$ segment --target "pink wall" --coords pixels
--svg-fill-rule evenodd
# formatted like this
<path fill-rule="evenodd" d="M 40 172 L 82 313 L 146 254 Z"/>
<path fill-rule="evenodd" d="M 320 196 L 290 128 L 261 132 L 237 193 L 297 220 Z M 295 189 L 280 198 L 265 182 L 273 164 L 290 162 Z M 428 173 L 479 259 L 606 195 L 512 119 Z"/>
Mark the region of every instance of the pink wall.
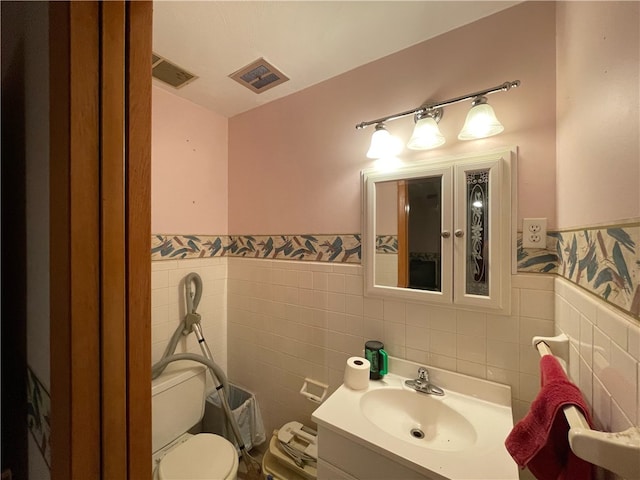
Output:
<path fill-rule="evenodd" d="M 297 93 L 229 119 L 229 232 L 233 234 L 334 233 L 361 232 L 360 197 L 360 170 L 373 165 L 365 156 L 372 130 L 355 131 L 356 123 L 412 108 L 430 100 L 442 100 L 516 79 L 522 80 L 522 88 L 488 97 L 506 128 L 503 135 L 473 142 L 459 142 L 456 137 L 470 106 L 457 105 L 447 108 L 440 125 L 448 144 L 434 152 L 403 153 L 401 158 L 408 160 L 484 150 L 507 145 L 518 145 L 520 149 L 519 196 L 518 201 L 519 217 L 549 217 L 549 227 L 555 227 L 555 6 L 553 2 L 527 2 L 361 67 Z M 408 139 L 413 125 L 411 117 L 388 124 L 393 133 Z"/>
<path fill-rule="evenodd" d="M 152 106 L 152 232 L 168 234 L 226 234 L 228 226 L 228 143 L 228 119 L 155 86 L 153 86 Z"/>
<path fill-rule="evenodd" d="M 640 82 L 639 72 L 640 52 L 640 4 L 636 2 L 564 2 L 558 4 L 557 19 L 557 197 L 558 225 L 563 228 L 608 223 L 640 216 L 640 100 L 639 96 Z"/>

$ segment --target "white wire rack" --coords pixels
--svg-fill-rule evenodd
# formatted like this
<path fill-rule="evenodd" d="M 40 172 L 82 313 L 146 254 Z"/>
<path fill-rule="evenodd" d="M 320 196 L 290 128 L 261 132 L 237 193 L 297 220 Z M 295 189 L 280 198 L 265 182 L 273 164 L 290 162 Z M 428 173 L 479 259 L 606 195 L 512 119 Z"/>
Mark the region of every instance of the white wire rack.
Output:
<path fill-rule="evenodd" d="M 607 469 L 629 480 L 640 479 L 640 427 L 636 426 L 621 432 L 602 432 L 591 429 L 582 412 L 576 406 L 564 406 L 563 410 L 570 428 L 568 436 L 571 449 L 579 457 L 591 463 Z M 532 343 L 539 353 L 541 357 L 545 355 L 554 355 L 564 361 L 567 366 L 569 362 L 569 338 L 564 334 L 553 337 L 545 337 L 537 336 L 533 338 Z"/>

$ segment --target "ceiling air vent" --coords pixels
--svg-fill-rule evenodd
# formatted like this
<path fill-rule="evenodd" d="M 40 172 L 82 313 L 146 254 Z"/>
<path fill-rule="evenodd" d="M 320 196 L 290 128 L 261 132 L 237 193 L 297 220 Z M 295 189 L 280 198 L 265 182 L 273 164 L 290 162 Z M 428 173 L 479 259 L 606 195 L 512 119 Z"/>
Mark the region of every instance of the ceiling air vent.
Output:
<path fill-rule="evenodd" d="M 256 93 L 261 93 L 289 80 L 281 71 L 262 58 L 261 58 L 242 68 L 229 76 L 231 78 Z"/>
<path fill-rule="evenodd" d="M 153 53 L 152 56 L 152 71 L 153 77 L 177 89 L 178 89 L 190 83 L 199 77 L 176 65 L 157 54 Z"/>

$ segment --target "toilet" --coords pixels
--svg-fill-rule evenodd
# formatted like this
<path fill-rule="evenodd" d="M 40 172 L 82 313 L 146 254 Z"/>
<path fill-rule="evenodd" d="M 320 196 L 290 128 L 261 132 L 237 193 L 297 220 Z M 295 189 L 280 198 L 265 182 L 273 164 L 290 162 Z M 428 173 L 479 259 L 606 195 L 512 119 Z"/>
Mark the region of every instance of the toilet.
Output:
<path fill-rule="evenodd" d="M 237 451 L 232 443 L 220 436 L 208 433 L 190 434 L 186 432 L 200 422 L 204 414 L 206 382 L 206 366 L 190 361 L 177 361 L 169 364 L 163 373 L 152 382 L 152 443 L 154 480 L 237 480 L 238 460 Z"/>

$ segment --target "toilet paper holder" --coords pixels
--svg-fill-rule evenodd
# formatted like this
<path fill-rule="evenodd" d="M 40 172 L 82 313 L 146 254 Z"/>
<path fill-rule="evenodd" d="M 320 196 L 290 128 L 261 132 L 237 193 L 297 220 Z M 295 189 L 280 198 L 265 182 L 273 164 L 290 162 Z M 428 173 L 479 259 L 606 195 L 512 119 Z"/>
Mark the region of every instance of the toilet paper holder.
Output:
<path fill-rule="evenodd" d="M 328 385 L 314 380 L 309 378 L 305 378 L 304 382 L 300 391 L 300 394 L 304 396 L 314 403 L 320 404 L 325 398 L 328 390 Z M 312 385 L 311 390 L 310 390 L 309 386 Z"/>

